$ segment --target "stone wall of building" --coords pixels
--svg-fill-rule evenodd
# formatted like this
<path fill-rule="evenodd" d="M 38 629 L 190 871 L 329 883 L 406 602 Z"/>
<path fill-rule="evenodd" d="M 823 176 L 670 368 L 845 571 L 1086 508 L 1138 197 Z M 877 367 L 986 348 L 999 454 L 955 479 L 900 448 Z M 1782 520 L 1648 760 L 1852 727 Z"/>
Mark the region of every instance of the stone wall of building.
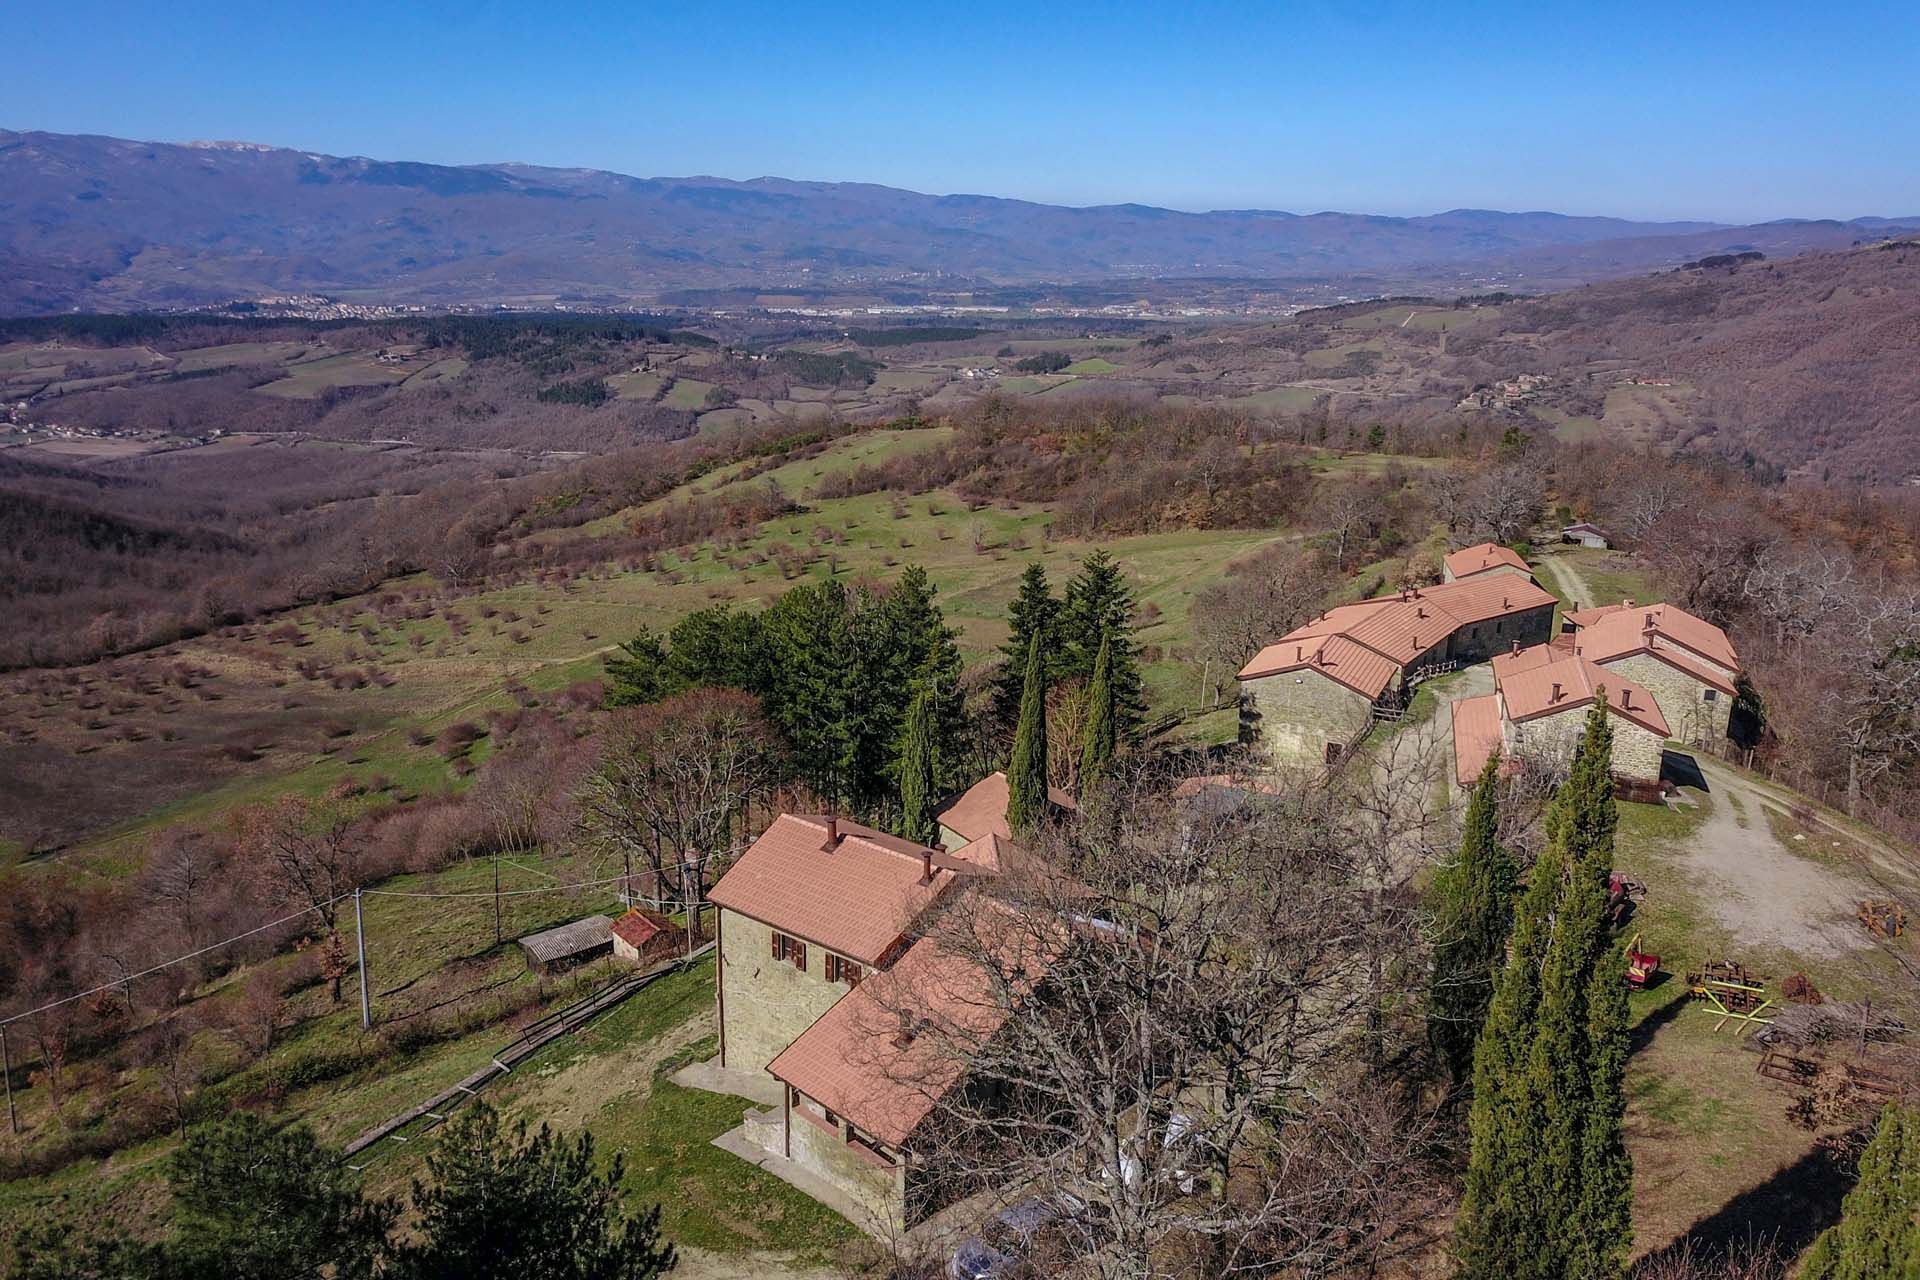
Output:
<path fill-rule="evenodd" d="M 1446 655 L 1449 659 L 1463 663 L 1486 661 L 1496 654 L 1510 651 L 1516 642 L 1523 648 L 1549 642 L 1551 636 L 1553 607 L 1549 605 L 1508 616 L 1469 625 L 1453 633 Z"/>
<path fill-rule="evenodd" d="M 791 1155 L 796 1163 L 833 1184 L 867 1210 L 878 1222 L 903 1225 L 906 1211 L 901 1185 L 901 1176 L 895 1169 L 878 1166 L 845 1140 L 844 1121 L 837 1121 L 837 1133 L 825 1129 L 820 1105 L 802 1096 L 794 1105 L 791 1121 Z"/>
<path fill-rule="evenodd" d="M 1645 687 L 1655 697 L 1674 739 L 1684 742 L 1716 742 L 1726 736 L 1733 700 L 1729 695 L 1650 654 L 1636 653 L 1604 664 L 1607 669 L 1616 670 Z"/>
<path fill-rule="evenodd" d="M 1241 682 L 1241 740 L 1259 745 L 1275 766 L 1317 768 L 1325 763 L 1327 743 L 1348 744 L 1370 721 L 1372 703 L 1363 695 L 1309 668 Z"/>
<path fill-rule="evenodd" d="M 760 1071 L 816 1021 L 850 989 L 844 982 L 828 982 L 825 977 L 826 950 L 808 943 L 805 972 L 771 955 L 771 928 L 760 921 L 722 909 L 720 925 L 721 938 L 719 980 L 723 1003 L 725 1065 L 729 1070 Z"/>
<path fill-rule="evenodd" d="M 1580 702 L 1555 713 L 1520 722 L 1509 722 L 1508 745 L 1512 753 L 1525 757 L 1570 761 L 1584 732 L 1589 704 Z M 1637 780 L 1657 780 L 1661 775 L 1663 740 L 1658 735 L 1618 714 L 1610 714 L 1609 720 L 1613 735 L 1611 771 L 1618 777 Z"/>

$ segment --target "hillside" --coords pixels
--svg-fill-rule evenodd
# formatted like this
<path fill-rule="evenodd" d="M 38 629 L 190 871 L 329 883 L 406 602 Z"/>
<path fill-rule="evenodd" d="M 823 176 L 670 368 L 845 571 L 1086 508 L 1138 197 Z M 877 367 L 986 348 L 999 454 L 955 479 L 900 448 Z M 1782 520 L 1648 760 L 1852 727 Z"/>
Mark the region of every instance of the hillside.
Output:
<path fill-rule="evenodd" d="M 1357 274 L 1356 293 L 1502 279 L 1571 283 L 1746 247 L 1773 253 L 1844 245 L 1876 231 L 1869 223 L 1784 223 L 1742 228 L 1468 209 L 1412 218 L 1245 209 L 1191 213 L 1131 204 L 1079 209 L 977 195 L 929 195 L 858 183 L 632 177 L 615 173 L 513 164 L 463 167 L 336 157 L 250 144 L 170 144 L 0 130 L 0 313 L 142 309 L 311 291 L 382 303 L 634 302 L 675 289 L 744 286 L 765 292 L 837 282 L 911 291 L 1013 282 L 1210 277 L 1321 281 Z M 1596 243 L 1618 246 L 1598 258 L 1581 256 Z"/>

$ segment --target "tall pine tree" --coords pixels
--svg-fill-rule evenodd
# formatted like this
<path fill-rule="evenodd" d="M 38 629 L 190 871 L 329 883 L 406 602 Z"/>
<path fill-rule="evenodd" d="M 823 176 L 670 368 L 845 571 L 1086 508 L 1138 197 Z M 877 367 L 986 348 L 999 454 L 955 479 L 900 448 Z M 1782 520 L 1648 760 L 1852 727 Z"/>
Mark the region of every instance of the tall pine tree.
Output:
<path fill-rule="evenodd" d="M 1115 754 L 1117 738 L 1116 715 L 1117 710 L 1111 672 L 1111 642 L 1104 638 L 1098 652 L 1088 695 L 1087 721 L 1085 726 L 1079 776 L 1080 796 L 1085 799 L 1095 796 L 1107 774 Z"/>
<path fill-rule="evenodd" d="M 1138 649 L 1133 640 L 1135 601 L 1118 563 L 1103 549 L 1086 556 L 1079 572 L 1068 582 L 1060 620 L 1060 666 L 1055 677 L 1076 677 L 1091 681 L 1102 643 L 1109 645 L 1116 728 L 1119 738 L 1130 741 L 1144 723 L 1146 707 L 1138 664 Z"/>
<path fill-rule="evenodd" d="M 930 683 L 922 682 L 909 708 L 903 739 L 899 772 L 901 817 L 900 835 L 924 845 L 935 844 L 938 833 L 935 806 L 938 798 L 940 767 L 934 704 L 935 695 Z"/>
<path fill-rule="evenodd" d="M 1044 568 L 1040 562 L 1032 561 L 1024 569 L 1018 593 L 1008 609 L 1009 638 L 1000 650 L 1004 660 L 995 682 L 992 703 L 994 722 L 1009 733 L 1017 724 L 1025 684 L 1027 657 L 1035 636 L 1041 637 L 1049 679 L 1054 678 L 1058 655 L 1054 641 L 1060 614 L 1060 602 L 1052 593 Z"/>
<path fill-rule="evenodd" d="M 1920 1274 L 1920 1112 L 1893 1104 L 1883 1112 L 1873 1138 L 1861 1156 L 1857 1182 L 1843 1202 L 1843 1219 L 1820 1236 L 1807 1256 L 1801 1280 L 1879 1280 L 1883 1277 L 1909 1278 Z"/>
<path fill-rule="evenodd" d="M 1017 837 L 1042 823 L 1046 814 L 1048 765 L 1045 713 L 1046 683 L 1042 653 L 1042 637 L 1036 634 L 1030 642 L 1025 669 L 1025 683 L 1009 772 L 1008 824 Z"/>
<path fill-rule="evenodd" d="M 1630 1163 L 1620 1134 L 1628 1030 L 1623 961 L 1607 930 L 1606 893 L 1617 815 L 1610 776 L 1611 738 L 1604 693 L 1594 703 L 1570 773 L 1546 815 L 1548 840 L 1516 912 L 1512 945 L 1476 1048 L 1468 1178 L 1456 1238 L 1463 1278 L 1482 1280 L 1611 1280 L 1619 1275 L 1630 1236 Z"/>
<path fill-rule="evenodd" d="M 1434 947 L 1428 1014 L 1429 1039 L 1444 1070 L 1456 1085 L 1468 1084 L 1472 1076 L 1474 1047 L 1491 1001 L 1495 976 L 1502 962 L 1511 925 L 1517 870 L 1509 852 L 1498 843 L 1498 758 L 1490 757 L 1469 800 L 1458 857 L 1439 870 L 1429 894 L 1429 915 Z"/>
<path fill-rule="evenodd" d="M 833 808 L 865 799 L 856 786 L 855 769 L 859 732 L 854 720 L 859 650 L 853 632 L 853 616 L 846 592 L 837 582 L 796 587 L 784 593 L 762 616 L 761 633 L 767 645 L 770 671 L 765 701 L 768 714 L 791 744 L 796 771 L 821 802 Z"/>

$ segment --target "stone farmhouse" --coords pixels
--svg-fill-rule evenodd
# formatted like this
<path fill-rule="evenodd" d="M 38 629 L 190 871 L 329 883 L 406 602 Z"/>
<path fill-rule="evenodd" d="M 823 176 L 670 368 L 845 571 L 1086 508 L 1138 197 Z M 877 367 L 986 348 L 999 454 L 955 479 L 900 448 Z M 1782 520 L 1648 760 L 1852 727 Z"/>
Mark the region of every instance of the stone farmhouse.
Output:
<path fill-rule="evenodd" d="M 1556 599 L 1510 563 L 1484 564 L 1488 554 L 1460 562 L 1467 575 L 1445 583 L 1333 608 L 1262 649 L 1240 672 L 1241 741 L 1262 746 L 1275 767 L 1317 767 L 1339 760 L 1378 719 L 1396 716 L 1417 681 L 1522 646 L 1549 641 Z"/>
<path fill-rule="evenodd" d="M 708 897 L 718 906 L 716 994 L 722 1071 L 769 1074 L 780 1083 L 780 1111 L 748 1120 L 745 1130 L 770 1154 L 825 1180 L 883 1222 L 904 1223 L 927 1198 L 913 1154 L 914 1130 L 959 1076 L 931 1074 L 915 1062 L 916 1042 L 898 1027 L 889 1035 L 871 1026 L 882 1006 L 862 987 L 876 982 L 960 993 L 964 988 L 926 938 L 913 941 L 915 924 L 970 876 L 994 874 L 1014 852 L 1011 843 L 992 833 L 953 850 L 929 848 L 842 819 L 787 814 L 778 817 L 717 883 Z"/>
<path fill-rule="evenodd" d="M 1624 600 L 1619 604 L 1565 612 L 1564 623 L 1572 631 L 1557 642 L 1598 665 L 1634 680 L 1652 692 L 1670 723 L 1672 738 L 1705 746 L 1726 737 L 1741 668 L 1739 658 L 1724 630 L 1670 603 L 1639 605 Z"/>
<path fill-rule="evenodd" d="M 1456 550 L 1443 557 L 1443 582 L 1451 583 L 1484 574 L 1517 574 L 1531 579 L 1533 573 L 1524 558 L 1510 548 L 1495 543 L 1487 542 Z"/>
<path fill-rule="evenodd" d="M 1612 771 L 1618 781 L 1655 784 L 1661 776 L 1664 743 L 1670 735 L 1668 723 L 1652 693 L 1636 681 L 1557 645 L 1542 644 L 1493 657 L 1494 694 L 1457 700 L 1452 707 L 1456 776 L 1463 787 L 1472 785 L 1491 754 L 1507 760 L 1571 758 L 1596 695 L 1604 689 L 1613 730 Z"/>

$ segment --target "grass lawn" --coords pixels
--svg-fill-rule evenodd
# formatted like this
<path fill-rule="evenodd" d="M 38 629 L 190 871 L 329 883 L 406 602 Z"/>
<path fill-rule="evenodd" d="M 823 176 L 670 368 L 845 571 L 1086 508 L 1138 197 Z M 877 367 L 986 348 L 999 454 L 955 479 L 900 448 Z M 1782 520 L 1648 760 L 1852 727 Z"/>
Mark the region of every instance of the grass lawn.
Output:
<path fill-rule="evenodd" d="M 689 410 L 697 410 L 705 407 L 707 396 L 714 384 L 690 378 L 675 378 L 663 402 L 670 408 Z"/>

